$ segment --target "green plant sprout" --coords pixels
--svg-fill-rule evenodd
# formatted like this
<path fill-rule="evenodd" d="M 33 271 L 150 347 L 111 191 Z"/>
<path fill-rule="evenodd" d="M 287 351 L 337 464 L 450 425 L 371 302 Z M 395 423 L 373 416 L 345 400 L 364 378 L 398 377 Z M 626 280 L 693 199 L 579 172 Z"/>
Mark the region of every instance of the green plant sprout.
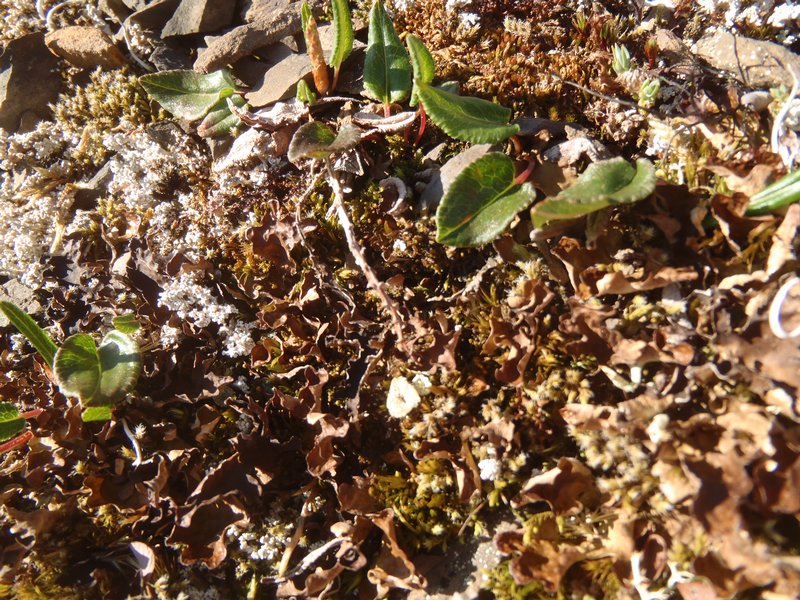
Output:
<path fill-rule="evenodd" d="M 0 309 L 14 326 L 28 339 L 54 373 L 56 382 L 61 392 L 69 397 L 77 397 L 83 409 L 82 421 L 111 420 L 114 404 L 134 388 L 142 367 L 141 352 L 137 343 L 127 332 L 135 331 L 135 322 L 130 316 L 115 321 L 115 329 L 106 334 L 98 347 L 92 337 L 86 334 L 76 334 L 68 337 L 59 349 L 44 330 L 40 328 L 30 316 L 11 302 L 0 302 Z"/>
<path fill-rule="evenodd" d="M 614 44 L 612 48 L 612 68 L 618 76 L 626 72 L 631 70 L 631 57 L 629 52 L 625 46 L 620 44 Z"/>
<path fill-rule="evenodd" d="M 751 197 L 746 210 L 747 216 L 766 214 L 782 208 L 800 200 L 800 169 L 793 172 L 789 173 L 779 180 L 771 184 Z"/>
<path fill-rule="evenodd" d="M 15 405 L 7 402 L 0 402 L 0 455 L 26 443 L 34 436 L 30 430 L 21 433 L 25 428 L 25 419 L 37 417 L 42 411 L 42 409 L 36 409 L 22 413 L 19 410 Z"/>

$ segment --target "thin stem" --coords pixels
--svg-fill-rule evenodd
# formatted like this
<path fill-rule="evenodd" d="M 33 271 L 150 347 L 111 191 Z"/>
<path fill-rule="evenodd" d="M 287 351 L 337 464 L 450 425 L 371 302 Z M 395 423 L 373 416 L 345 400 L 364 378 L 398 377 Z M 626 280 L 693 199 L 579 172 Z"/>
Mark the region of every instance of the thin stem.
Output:
<path fill-rule="evenodd" d="M 29 430 L 4 443 L 0 444 L 0 454 L 4 453 L 11 450 L 23 445 L 29 441 L 33 437 L 33 433 Z"/>
<path fill-rule="evenodd" d="M 788 67 L 793 80 L 793 84 L 789 95 L 784 102 L 781 109 L 775 118 L 771 132 L 771 148 L 772 152 L 780 156 L 785 166 L 790 169 L 794 160 L 794 153 L 786 149 L 781 153 L 782 147 L 780 142 L 780 138 L 785 120 L 795 100 L 800 92 L 800 80 L 794 66 L 790 64 Z"/>
<path fill-rule="evenodd" d="M 420 117 L 420 123 L 419 128 L 415 142 L 414 146 L 418 146 L 420 143 L 424 132 L 426 128 L 427 118 L 426 112 L 423 105 L 420 103 L 419 113 Z"/>
<path fill-rule="evenodd" d="M 527 167 L 515 178 L 514 182 L 517 186 L 525 183 L 533 171 L 535 167 L 535 161 L 533 158 L 529 158 Z"/>
<path fill-rule="evenodd" d="M 34 418 L 41 414 L 43 411 L 42 407 L 41 408 L 35 409 L 20 414 L 20 416 L 24 419 Z"/>
<path fill-rule="evenodd" d="M 142 461 L 142 453 L 141 448 L 138 441 L 132 431 L 130 430 L 126 420 L 122 417 L 121 422 L 123 426 L 123 429 L 131 444 L 133 448 L 136 457 L 131 466 L 138 466 Z"/>
<path fill-rule="evenodd" d="M 781 314 L 783 305 L 791 289 L 800 283 L 800 277 L 795 276 L 788 279 L 779 289 L 770 305 L 768 316 L 768 321 L 773 334 L 780 339 L 790 339 L 800 336 L 800 325 L 790 332 L 786 331 L 781 322 Z"/>
<path fill-rule="evenodd" d="M 403 322 L 397 304 L 385 291 L 382 284 L 373 270 L 366 260 L 362 249 L 356 238 L 354 228 L 344 205 L 344 192 L 333 170 L 329 159 L 325 159 L 326 166 L 331 186 L 334 193 L 333 206 L 344 232 L 348 247 L 355 262 L 365 276 L 370 287 L 380 300 L 384 308 L 389 314 L 392 322 L 392 326 L 398 341 L 399 346 L 407 355 L 411 352 L 403 331 Z"/>

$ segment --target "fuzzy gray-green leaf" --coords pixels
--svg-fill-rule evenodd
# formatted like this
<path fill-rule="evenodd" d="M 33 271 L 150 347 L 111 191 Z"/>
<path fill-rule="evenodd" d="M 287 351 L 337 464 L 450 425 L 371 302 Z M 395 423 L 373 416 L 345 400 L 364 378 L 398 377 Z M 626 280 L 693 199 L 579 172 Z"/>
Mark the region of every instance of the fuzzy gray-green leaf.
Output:
<path fill-rule="evenodd" d="M 237 115 L 233 114 L 228 103 L 229 100 L 237 107 L 247 111 L 248 105 L 244 97 L 239 94 L 234 94 L 231 96 L 220 100 L 210 109 L 197 128 L 198 135 L 202 137 L 219 137 L 228 134 L 240 124 L 241 120 Z"/>
<path fill-rule="evenodd" d="M 502 106 L 479 98 L 461 96 L 418 81 L 417 85 L 418 95 L 430 119 L 451 137 L 476 144 L 501 142 L 519 131 L 519 126 L 515 124 L 507 124 L 512 111 Z"/>
<path fill-rule="evenodd" d="M 502 153 L 494 152 L 485 155 L 471 163 L 455 178 L 442 199 L 437 212 L 437 242 L 457 247 L 476 246 L 491 242 L 504 231 L 517 213 L 529 206 L 535 197 L 535 189 L 529 184 L 516 185 L 513 161 Z"/>
<path fill-rule="evenodd" d="M 48 365 L 52 368 L 54 363 L 54 358 L 58 348 L 47 333 L 26 313 L 14 304 L 4 300 L 0 304 L 0 309 L 16 329 L 26 337 L 33 347 L 37 350 Z"/>
<path fill-rule="evenodd" d="M 229 71 L 223 69 L 207 74 L 201 74 L 191 70 L 171 70 L 145 75 L 139 78 L 139 82 L 148 94 L 173 115 L 190 121 L 200 119 L 216 104 L 224 97 L 231 95 L 235 92 L 235 83 Z"/>
<path fill-rule="evenodd" d="M 433 57 L 427 48 L 421 40 L 412 34 L 407 34 L 406 41 L 408 47 L 413 71 L 413 86 L 409 103 L 412 107 L 418 105 L 418 83 L 427 84 L 432 83 L 435 73 L 435 65 Z"/>
<path fill-rule="evenodd" d="M 82 403 L 91 400 L 96 393 L 99 386 L 100 376 L 100 366 L 98 358 L 96 345 L 92 337 L 86 334 L 76 334 L 67 338 L 55 355 L 54 368 L 60 391 L 65 395 L 79 398 Z"/>
<path fill-rule="evenodd" d="M 333 45 L 329 61 L 329 65 L 337 71 L 341 65 L 352 52 L 354 40 L 354 34 L 351 16 L 347 0 L 331 0 L 331 6 L 333 17 L 334 36 Z"/>
<path fill-rule="evenodd" d="M 364 88 L 367 96 L 386 105 L 405 100 L 409 95 L 411 87 L 411 67 L 408 56 L 381 1 L 375 0 L 369 18 L 368 44 L 366 53 L 364 69 Z"/>
<path fill-rule="evenodd" d="M 350 149 L 356 146 L 360 140 L 361 131 L 358 127 L 348 124 L 344 125 L 336 135 L 328 126 L 318 121 L 312 121 L 301 126 L 295 133 L 290 143 L 287 155 L 289 161 L 294 163 L 298 160 L 304 158 L 322 159 L 327 158 L 330 154 Z"/>
<path fill-rule="evenodd" d="M 654 191 L 656 178 L 654 167 L 648 159 L 638 159 L 635 167 L 621 157 L 592 163 L 572 186 L 564 190 L 554 198 L 548 199 L 535 206 L 532 212 L 534 226 L 539 227 L 549 221 L 577 218 L 616 204 L 631 203 L 649 196 Z"/>
<path fill-rule="evenodd" d="M 25 420 L 21 415 L 16 406 L 10 403 L 4 402 L 0 402 L 0 443 L 12 438 L 25 428 Z"/>

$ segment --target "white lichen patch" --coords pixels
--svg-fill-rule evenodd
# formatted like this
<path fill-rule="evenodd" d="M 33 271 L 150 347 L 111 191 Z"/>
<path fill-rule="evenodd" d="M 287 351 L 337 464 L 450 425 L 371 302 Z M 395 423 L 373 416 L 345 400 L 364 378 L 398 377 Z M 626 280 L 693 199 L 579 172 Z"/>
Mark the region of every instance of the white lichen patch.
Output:
<path fill-rule="evenodd" d="M 389 388 L 386 404 L 390 416 L 400 419 L 406 417 L 412 410 L 418 406 L 421 400 L 420 394 L 417 390 L 415 386 L 404 377 L 395 377 L 392 381 Z"/>

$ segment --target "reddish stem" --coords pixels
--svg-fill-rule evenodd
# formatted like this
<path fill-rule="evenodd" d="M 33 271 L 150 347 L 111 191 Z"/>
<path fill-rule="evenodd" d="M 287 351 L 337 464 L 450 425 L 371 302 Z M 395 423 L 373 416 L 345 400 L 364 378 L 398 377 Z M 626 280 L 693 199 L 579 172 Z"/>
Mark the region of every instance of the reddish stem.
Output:
<path fill-rule="evenodd" d="M 415 142 L 415 146 L 419 145 L 424 132 L 426 127 L 427 119 L 426 113 L 422 104 L 420 104 L 419 112 L 420 118 L 420 123 L 418 133 Z"/>
<path fill-rule="evenodd" d="M 391 105 L 388 103 L 387 102 L 384 106 L 384 116 L 388 118 L 389 117 L 391 116 Z"/>
<path fill-rule="evenodd" d="M 522 154 L 523 150 L 522 144 L 520 139 L 518 135 L 515 134 L 510 137 L 511 144 L 512 142 L 516 156 Z"/>
<path fill-rule="evenodd" d="M 1 454 L 16 448 L 25 444 L 33 437 L 33 433 L 29 430 L 4 443 L 0 444 L 0 454 Z"/>
<path fill-rule="evenodd" d="M 42 407 L 37 409 L 35 409 L 20 414 L 21 417 L 25 419 L 34 418 L 41 414 L 43 411 Z"/>
<path fill-rule="evenodd" d="M 519 185 L 525 183 L 533 171 L 535 167 L 535 160 L 531 157 L 528 162 L 528 166 L 514 179 L 514 184 Z"/>

